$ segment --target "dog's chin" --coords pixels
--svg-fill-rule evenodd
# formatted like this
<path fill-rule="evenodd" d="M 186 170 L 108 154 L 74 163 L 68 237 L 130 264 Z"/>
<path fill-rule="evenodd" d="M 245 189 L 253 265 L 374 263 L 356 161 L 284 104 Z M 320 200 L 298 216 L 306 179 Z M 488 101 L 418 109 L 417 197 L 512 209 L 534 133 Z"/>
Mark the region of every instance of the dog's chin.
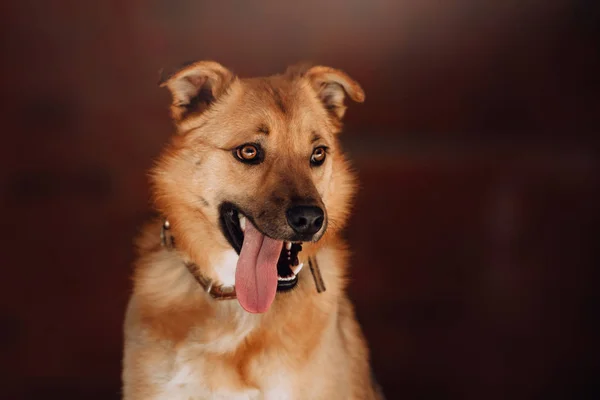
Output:
<path fill-rule="evenodd" d="M 287 240 L 278 238 L 261 231 L 264 235 L 284 242 L 277 264 L 277 271 L 278 277 L 277 292 L 284 292 L 292 289 L 298 284 L 298 274 L 303 266 L 299 261 L 298 255 L 302 250 L 302 243 L 309 240 Z M 220 223 L 223 234 L 229 243 L 239 255 L 243 246 L 245 226 L 250 219 L 244 212 L 234 205 L 230 203 L 223 203 L 220 208 Z M 315 240 L 311 237 L 311 242 Z"/>

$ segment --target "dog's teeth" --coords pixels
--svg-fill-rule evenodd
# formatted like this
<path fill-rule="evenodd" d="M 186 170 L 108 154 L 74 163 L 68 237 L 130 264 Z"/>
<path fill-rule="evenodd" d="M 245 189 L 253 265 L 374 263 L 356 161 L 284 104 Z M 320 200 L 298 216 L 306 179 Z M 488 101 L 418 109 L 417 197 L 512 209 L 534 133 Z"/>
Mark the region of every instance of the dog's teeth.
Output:
<path fill-rule="evenodd" d="M 296 275 L 299 273 L 303 266 L 303 263 L 298 264 L 300 265 L 295 266 L 291 266 L 291 269 L 295 276 Z"/>
<path fill-rule="evenodd" d="M 295 277 L 295 275 L 289 275 L 291 276 L 282 277 L 278 276 L 278 281 L 292 281 Z"/>
<path fill-rule="evenodd" d="M 246 218 L 244 216 L 240 216 L 239 221 L 240 227 L 242 231 L 245 231 L 246 222 Z"/>
<path fill-rule="evenodd" d="M 292 244 L 291 242 L 286 242 L 286 248 L 287 250 L 291 250 Z"/>

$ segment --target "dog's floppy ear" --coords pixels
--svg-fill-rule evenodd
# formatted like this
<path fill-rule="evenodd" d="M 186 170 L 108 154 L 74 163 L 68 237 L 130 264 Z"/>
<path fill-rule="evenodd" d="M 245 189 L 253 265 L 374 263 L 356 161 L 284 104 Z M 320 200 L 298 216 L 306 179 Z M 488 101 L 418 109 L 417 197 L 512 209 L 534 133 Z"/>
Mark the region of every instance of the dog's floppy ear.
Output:
<path fill-rule="evenodd" d="M 199 113 L 203 111 L 216 99 L 223 94 L 231 82 L 234 78 L 234 74 L 217 62 L 209 61 L 198 61 L 187 65 L 165 79 L 161 79 L 160 86 L 168 88 L 172 96 L 171 114 L 175 122 L 179 122 L 191 114 Z"/>
<path fill-rule="evenodd" d="M 330 113 L 339 119 L 343 118 L 346 108 L 343 100 L 347 94 L 352 100 L 362 103 L 365 99 L 365 93 L 359 84 L 342 71 L 332 68 L 324 66 L 314 66 L 306 71 L 304 75 L 311 83 L 325 107 Z"/>

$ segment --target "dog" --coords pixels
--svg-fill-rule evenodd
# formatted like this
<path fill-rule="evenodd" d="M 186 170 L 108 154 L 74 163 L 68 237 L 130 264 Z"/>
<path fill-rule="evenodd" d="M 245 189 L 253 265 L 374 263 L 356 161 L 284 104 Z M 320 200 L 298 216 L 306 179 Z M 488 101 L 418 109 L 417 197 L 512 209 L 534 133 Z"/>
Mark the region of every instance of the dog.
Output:
<path fill-rule="evenodd" d="M 341 70 L 323 66 L 294 66 L 275 76 L 242 79 L 215 61 L 197 61 L 182 68 L 162 81 L 172 97 L 170 113 L 177 130 L 149 173 L 153 201 L 159 216 L 143 227 L 136 241 L 138 253 L 133 275 L 133 291 L 126 312 L 124 328 L 123 400 L 258 399 L 383 399 L 383 395 L 371 373 L 368 347 L 345 291 L 348 250 L 340 236 L 349 214 L 357 182 L 338 141 L 346 108 L 345 97 L 363 103 L 365 95 L 360 85 Z"/>

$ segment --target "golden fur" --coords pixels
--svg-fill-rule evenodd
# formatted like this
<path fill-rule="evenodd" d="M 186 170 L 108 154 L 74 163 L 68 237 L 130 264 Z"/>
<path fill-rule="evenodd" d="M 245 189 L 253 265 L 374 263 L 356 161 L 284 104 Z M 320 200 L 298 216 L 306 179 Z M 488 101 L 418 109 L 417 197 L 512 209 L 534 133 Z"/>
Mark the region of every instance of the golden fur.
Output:
<path fill-rule="evenodd" d="M 321 66 L 289 69 L 286 73 L 265 78 L 240 79 L 216 62 L 197 62 L 178 71 L 163 83 L 174 97 L 170 112 L 178 130 L 152 170 L 153 198 L 159 213 L 169 219 L 177 249 L 166 249 L 160 242 L 161 219 L 148 223 L 137 240 L 139 256 L 135 265 L 134 288 L 126 316 L 123 373 L 123 398 L 127 400 L 150 399 L 184 400 L 210 398 L 257 399 L 381 399 L 371 379 L 367 346 L 345 291 L 347 250 L 339 235 L 348 215 L 355 182 L 339 146 L 337 137 L 345 110 L 344 96 L 362 103 L 365 95 L 359 85 L 341 71 Z M 270 310 L 263 314 L 250 314 L 243 310 L 237 300 L 216 301 L 205 293 L 183 263 L 194 262 L 205 276 L 218 280 L 232 249 L 220 229 L 218 204 L 233 200 L 254 215 L 258 227 L 282 236 L 286 234 L 282 210 L 291 198 L 314 198 L 327 212 L 328 227 L 317 243 L 305 243 L 299 258 L 306 263 L 309 255 L 317 258 L 327 290 L 318 294 L 308 267 L 299 272 L 297 287 L 290 292 L 278 293 Z M 232 156 L 232 150 L 242 144 L 259 140 L 266 150 L 265 162 L 254 166 L 243 165 Z M 311 168 L 308 161 L 315 144 L 327 145 L 330 150 L 323 167 Z"/>

